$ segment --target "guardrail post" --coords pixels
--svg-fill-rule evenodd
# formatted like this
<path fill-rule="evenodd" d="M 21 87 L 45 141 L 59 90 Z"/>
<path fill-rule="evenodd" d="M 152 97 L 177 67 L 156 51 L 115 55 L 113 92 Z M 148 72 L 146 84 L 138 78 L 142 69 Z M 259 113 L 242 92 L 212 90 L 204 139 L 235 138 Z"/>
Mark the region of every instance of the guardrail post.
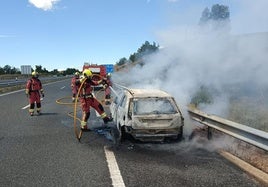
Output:
<path fill-rule="evenodd" d="M 212 138 L 212 128 L 208 126 L 207 135 L 208 140 L 211 140 Z"/>

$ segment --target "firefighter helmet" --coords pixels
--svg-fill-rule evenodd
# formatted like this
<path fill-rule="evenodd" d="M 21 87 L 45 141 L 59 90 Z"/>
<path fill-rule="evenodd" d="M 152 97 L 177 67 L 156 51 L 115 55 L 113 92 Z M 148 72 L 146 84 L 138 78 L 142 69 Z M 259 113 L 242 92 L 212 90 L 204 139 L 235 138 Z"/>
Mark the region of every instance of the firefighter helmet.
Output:
<path fill-rule="evenodd" d="M 75 72 L 75 76 L 79 76 L 79 72 Z"/>
<path fill-rule="evenodd" d="M 32 73 L 32 77 L 38 77 L 38 72 L 34 71 Z"/>
<path fill-rule="evenodd" d="M 86 69 L 83 71 L 83 75 L 86 77 L 91 77 L 92 75 L 92 73 L 90 69 Z"/>

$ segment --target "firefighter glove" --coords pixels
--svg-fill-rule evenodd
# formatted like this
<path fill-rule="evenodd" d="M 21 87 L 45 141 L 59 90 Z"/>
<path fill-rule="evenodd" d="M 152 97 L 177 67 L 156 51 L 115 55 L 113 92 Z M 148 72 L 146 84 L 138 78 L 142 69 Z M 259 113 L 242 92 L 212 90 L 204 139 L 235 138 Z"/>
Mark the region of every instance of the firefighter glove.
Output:
<path fill-rule="evenodd" d="M 87 78 L 86 76 L 83 76 L 80 80 L 81 83 L 85 81 Z"/>
<path fill-rule="evenodd" d="M 105 79 L 102 79 L 102 83 L 105 84 L 107 84 L 107 78 L 103 78 Z"/>
<path fill-rule="evenodd" d="M 105 90 L 108 86 L 108 84 L 104 84 L 103 87 Z"/>

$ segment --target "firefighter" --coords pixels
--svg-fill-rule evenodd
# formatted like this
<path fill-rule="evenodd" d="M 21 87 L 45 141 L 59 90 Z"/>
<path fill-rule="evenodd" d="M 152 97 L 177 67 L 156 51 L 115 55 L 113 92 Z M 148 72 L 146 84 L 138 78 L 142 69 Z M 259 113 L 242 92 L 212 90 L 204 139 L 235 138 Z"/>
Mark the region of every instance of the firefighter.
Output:
<path fill-rule="evenodd" d="M 92 95 L 92 90 L 93 90 L 92 86 L 95 86 L 100 84 L 104 84 L 104 82 L 103 80 L 97 81 L 92 80 L 92 73 L 90 69 L 85 69 L 83 72 L 83 77 L 77 81 L 76 82 L 76 83 L 79 88 L 83 82 L 83 84 L 79 93 L 79 99 L 81 104 L 82 112 L 81 129 L 84 130 L 88 130 L 87 126 L 87 122 L 90 116 L 90 107 L 92 107 L 99 113 L 105 124 L 112 120 L 106 115 L 106 114 L 103 107 L 99 101 Z"/>
<path fill-rule="evenodd" d="M 74 76 L 71 80 L 72 95 L 72 100 L 74 103 L 76 96 L 76 95 L 78 91 L 78 86 L 76 85 L 76 81 L 79 80 L 79 72 L 76 72 Z"/>
<path fill-rule="evenodd" d="M 41 102 L 40 100 L 41 94 L 43 98 L 44 96 L 44 92 L 43 90 L 41 81 L 38 78 L 38 72 L 34 71 L 33 71 L 31 75 L 33 76 L 28 80 L 26 84 L 26 88 L 25 93 L 26 91 L 26 96 L 28 97 L 30 106 L 29 111 L 30 115 L 33 116 L 34 114 L 35 102 L 36 104 L 37 115 L 41 115 Z"/>
<path fill-rule="evenodd" d="M 104 79 L 105 83 L 104 85 L 105 93 L 105 104 L 108 105 L 110 104 L 111 95 L 111 91 L 110 86 L 112 86 L 111 75 L 111 73 L 108 73 Z"/>

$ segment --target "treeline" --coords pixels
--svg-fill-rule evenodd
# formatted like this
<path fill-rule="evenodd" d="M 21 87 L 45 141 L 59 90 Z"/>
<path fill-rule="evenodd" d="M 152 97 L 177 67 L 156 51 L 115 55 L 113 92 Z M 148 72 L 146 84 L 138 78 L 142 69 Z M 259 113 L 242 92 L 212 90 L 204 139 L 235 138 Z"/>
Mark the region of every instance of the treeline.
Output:
<path fill-rule="evenodd" d="M 4 67 L 0 67 L 0 75 L 7 74 L 21 74 L 20 70 L 18 68 L 12 67 L 9 65 L 5 65 Z"/>
<path fill-rule="evenodd" d="M 46 75 L 55 75 L 60 76 L 71 75 L 78 71 L 80 71 L 79 70 L 72 68 L 67 68 L 67 69 L 63 71 L 59 71 L 56 69 L 49 71 L 45 68 L 44 69 L 41 65 L 37 65 L 36 64 L 35 69 L 31 69 L 31 71 L 35 71 L 34 70 L 41 74 Z M 10 65 L 5 65 L 4 67 L 0 67 L 0 75 L 8 75 L 21 74 L 21 73 L 20 69 L 15 67 L 11 67 Z"/>

